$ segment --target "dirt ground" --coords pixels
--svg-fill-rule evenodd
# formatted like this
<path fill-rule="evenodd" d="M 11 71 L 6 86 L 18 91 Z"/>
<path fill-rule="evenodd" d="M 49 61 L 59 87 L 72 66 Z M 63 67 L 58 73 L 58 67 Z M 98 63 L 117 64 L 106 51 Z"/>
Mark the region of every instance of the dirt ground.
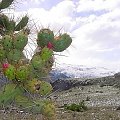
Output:
<path fill-rule="evenodd" d="M 73 88 L 69 90 L 65 91 L 59 92 L 54 93 L 51 97 L 55 102 L 56 106 L 58 107 L 56 110 L 56 120 L 120 120 L 120 110 L 116 110 L 120 104 L 120 90 L 117 88 L 110 86 L 104 86 L 102 87 L 98 85 L 93 85 L 91 86 L 85 86 Z M 13 108 L 11 109 L 13 110 L 1 110 L 0 113 L 0 120 L 45 120 L 45 118 L 40 114 L 35 115 L 27 113 L 25 113 L 22 111 L 17 110 Z M 79 103 L 83 100 L 85 101 L 85 104 L 88 108 L 88 110 L 83 112 L 76 112 L 65 110 L 60 106 L 63 106 L 64 104 Z"/>
<path fill-rule="evenodd" d="M 62 109 L 59 109 L 57 112 L 57 116 L 56 120 L 120 120 L 120 111 L 115 111 L 117 110 L 113 107 L 96 107 L 92 108 L 89 108 L 87 111 L 83 112 L 78 112 L 66 111 Z M 0 120 L 48 120 L 44 118 L 43 117 L 43 116 L 39 114 L 40 115 L 35 115 L 24 113 L 20 112 L 22 113 L 10 112 L 12 113 L 5 113 L 1 112 L 0 115 L 0 117 L 1 115 Z"/>
<path fill-rule="evenodd" d="M 84 112 L 78 112 L 66 111 L 63 109 L 59 110 L 57 113 L 57 120 L 120 120 L 120 110 L 116 110 L 120 104 L 120 91 L 119 89 L 112 86 L 106 86 L 102 87 L 98 85 L 94 85 L 92 86 L 87 86 L 74 88 L 70 90 L 65 91 L 57 93 L 56 94 L 56 100 L 58 104 L 58 105 L 62 106 L 63 104 L 80 103 L 80 101 L 84 100 L 86 105 L 88 106 L 88 110 Z"/>
<path fill-rule="evenodd" d="M 63 110 L 59 111 L 57 120 L 120 120 L 120 111 L 116 111 L 116 109 L 111 107 L 96 107 L 92 108 L 89 108 L 87 111 L 83 112 L 77 112 L 65 111 Z"/>

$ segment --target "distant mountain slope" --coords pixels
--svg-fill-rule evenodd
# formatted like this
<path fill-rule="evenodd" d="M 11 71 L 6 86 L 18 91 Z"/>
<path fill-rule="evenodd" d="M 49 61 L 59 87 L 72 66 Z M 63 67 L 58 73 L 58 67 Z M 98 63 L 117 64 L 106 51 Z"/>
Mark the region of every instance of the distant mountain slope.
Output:
<path fill-rule="evenodd" d="M 101 77 L 110 76 L 115 74 L 115 72 L 103 67 L 89 67 L 81 65 L 74 65 L 66 64 L 62 64 L 56 67 L 55 68 L 55 69 L 50 72 L 51 79 L 54 80 L 62 79 L 67 78 L 92 78 Z"/>

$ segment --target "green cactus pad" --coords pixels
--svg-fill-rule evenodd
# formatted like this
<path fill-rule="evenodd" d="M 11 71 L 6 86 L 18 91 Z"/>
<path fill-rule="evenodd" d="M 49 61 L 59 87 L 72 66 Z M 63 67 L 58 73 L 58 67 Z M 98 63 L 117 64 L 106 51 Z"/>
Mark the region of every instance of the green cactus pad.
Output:
<path fill-rule="evenodd" d="M 41 81 L 39 92 L 41 95 L 48 95 L 50 92 L 51 94 L 51 92 L 53 89 L 50 83 L 43 81 Z"/>
<path fill-rule="evenodd" d="M 13 20 L 9 21 L 9 24 L 6 28 L 6 34 L 13 34 L 14 32 L 15 26 L 15 22 L 16 21 Z"/>
<path fill-rule="evenodd" d="M 38 93 L 38 92 L 40 88 L 41 81 L 40 81 L 35 78 L 34 79 L 27 81 L 25 85 L 24 86 L 29 92 L 34 93 Z"/>
<path fill-rule="evenodd" d="M 41 29 L 39 33 L 38 34 L 37 43 L 39 47 L 44 48 L 46 45 L 47 47 L 47 45 L 50 41 L 52 43 L 54 39 L 54 35 L 53 31 L 52 31 L 48 29 Z"/>
<path fill-rule="evenodd" d="M 56 114 L 55 105 L 51 102 L 46 102 L 43 107 L 42 111 L 43 115 L 47 116 L 48 120 L 56 120 Z"/>
<path fill-rule="evenodd" d="M 45 62 L 45 68 L 49 70 L 49 71 L 53 69 L 52 68 L 54 61 L 54 56 L 52 56 L 49 60 Z"/>
<path fill-rule="evenodd" d="M 0 14 L 0 25 L 2 32 L 1 30 L 2 34 L 3 36 L 6 32 L 8 27 L 10 26 L 9 19 L 5 14 Z"/>
<path fill-rule="evenodd" d="M 50 49 L 46 47 L 45 47 L 41 50 L 40 54 L 41 58 L 43 61 L 47 61 L 52 57 L 53 53 L 54 52 Z"/>
<path fill-rule="evenodd" d="M 21 19 L 21 20 L 15 27 L 15 31 L 19 31 L 24 28 L 27 24 L 29 19 L 27 15 L 25 16 Z"/>
<path fill-rule="evenodd" d="M 6 15 L 2 14 L 0 16 L 0 22 L 1 32 L 2 34 L 0 35 L 4 35 L 7 34 L 8 35 L 13 33 L 14 31 L 15 25 L 15 21 L 13 20 L 9 20 L 9 19 Z"/>
<path fill-rule="evenodd" d="M 24 108 L 24 111 L 26 109 L 27 110 L 31 110 L 31 106 L 33 105 L 33 102 L 25 96 L 24 96 L 19 95 L 15 97 L 15 101 L 16 105 L 20 107 L 20 108 Z"/>
<path fill-rule="evenodd" d="M 42 113 L 43 108 L 44 104 L 45 104 L 43 100 L 35 100 L 33 101 L 24 96 L 17 96 L 15 99 L 17 106 L 19 106 L 22 110 L 22 107 L 24 111 L 31 112 L 33 114 L 38 114 Z"/>
<path fill-rule="evenodd" d="M 31 64 L 35 70 L 41 70 L 44 66 L 44 61 L 42 60 L 40 55 L 34 55 L 31 61 Z"/>
<path fill-rule="evenodd" d="M 51 104 L 52 105 L 54 104 L 49 100 L 43 99 L 41 100 L 35 100 L 34 99 L 32 108 L 31 112 L 34 114 L 39 114 L 40 113 L 45 115 L 45 112 L 48 113 L 45 111 L 46 105 L 50 104 L 49 105 Z M 50 110 L 51 114 L 53 111 L 53 108 L 55 111 L 54 107 L 53 106 L 49 106 L 52 108 L 52 110 Z M 46 117 L 49 118 L 49 116 Z M 54 111 L 54 113 L 55 113 L 55 112 Z M 46 113 L 46 115 L 47 115 L 47 114 Z M 53 120 L 54 120 L 54 119 L 53 118 Z"/>
<path fill-rule="evenodd" d="M 6 57 L 6 51 L 4 50 L 2 45 L 0 43 L 0 62 L 2 62 Z"/>
<path fill-rule="evenodd" d="M 20 66 L 20 67 L 16 69 L 16 79 L 22 81 L 27 80 L 29 76 L 29 71 L 27 65 L 25 66 Z"/>
<path fill-rule="evenodd" d="M 24 53 L 23 55 L 22 51 L 15 49 L 11 50 L 9 53 L 8 51 L 7 58 L 9 62 L 9 63 L 14 64 L 15 64 L 22 58 L 24 58 Z"/>
<path fill-rule="evenodd" d="M 40 79 L 45 78 L 49 75 L 49 73 L 52 69 L 53 64 L 54 60 L 52 56 L 48 61 L 44 62 L 44 66 L 40 69 L 34 69 L 32 65 L 30 69 L 31 69 L 31 76 L 33 76 Z"/>
<path fill-rule="evenodd" d="M 10 80 L 14 80 L 15 78 L 15 72 L 16 70 L 14 66 L 13 65 L 9 65 L 9 66 L 4 72 L 5 76 Z"/>
<path fill-rule="evenodd" d="M 6 35 L 5 35 L 2 40 L 2 44 L 5 50 L 8 51 L 6 50 L 10 51 L 9 50 L 13 49 L 13 41 L 11 37 L 12 36 Z"/>
<path fill-rule="evenodd" d="M 7 8 L 8 7 L 12 4 L 14 0 L 2 0 L 0 3 L 0 10 L 3 9 Z"/>
<path fill-rule="evenodd" d="M 68 34 L 64 33 L 64 34 L 57 37 L 57 39 L 55 39 L 53 44 L 54 48 L 53 46 L 53 51 L 57 52 L 61 52 L 68 48 L 71 44 L 72 43 L 72 39 Z"/>
<path fill-rule="evenodd" d="M 28 40 L 28 36 L 26 34 L 25 35 L 23 31 L 20 32 L 16 34 L 15 34 L 14 38 L 14 42 L 13 43 L 15 48 L 18 49 L 23 50 L 24 48 L 27 44 Z"/>
<path fill-rule="evenodd" d="M 10 104 L 14 101 L 15 97 L 19 95 L 22 95 L 24 91 L 23 88 L 20 87 L 15 84 L 11 84 L 13 83 L 9 84 L 8 84 L 5 86 L 4 87 L 3 91 L 1 91 L 0 96 L 0 106 L 3 106 L 1 105 L 6 106 Z"/>
<path fill-rule="evenodd" d="M 36 78 L 41 79 L 43 77 L 47 77 L 45 76 L 49 74 L 42 70 L 43 68 L 41 70 L 35 69 L 31 64 L 29 68 L 30 72 L 30 78 Z"/>
<path fill-rule="evenodd" d="M 9 18 L 4 14 L 0 14 L 0 25 L 4 27 L 5 29 L 8 24 L 9 26 Z"/>

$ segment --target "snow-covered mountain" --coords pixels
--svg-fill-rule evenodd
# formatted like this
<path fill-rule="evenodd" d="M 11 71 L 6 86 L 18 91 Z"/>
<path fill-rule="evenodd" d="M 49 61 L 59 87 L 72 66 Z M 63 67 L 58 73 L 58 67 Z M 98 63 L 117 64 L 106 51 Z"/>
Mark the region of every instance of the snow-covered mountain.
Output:
<path fill-rule="evenodd" d="M 62 64 L 60 65 L 55 67 L 50 73 L 51 78 L 54 80 L 65 78 L 94 78 L 99 77 L 110 76 L 115 74 L 115 71 L 112 71 L 106 68 L 102 67 L 89 67 L 82 65 L 74 65 L 66 64 Z"/>

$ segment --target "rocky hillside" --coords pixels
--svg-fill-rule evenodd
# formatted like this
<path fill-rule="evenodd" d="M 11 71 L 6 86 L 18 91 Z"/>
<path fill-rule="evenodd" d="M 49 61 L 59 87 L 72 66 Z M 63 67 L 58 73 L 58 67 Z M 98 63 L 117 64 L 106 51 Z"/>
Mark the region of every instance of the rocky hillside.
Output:
<path fill-rule="evenodd" d="M 59 91 L 66 90 L 67 90 L 74 87 L 81 86 L 95 85 L 106 86 L 111 86 L 120 87 L 120 76 L 118 72 L 118 74 L 116 73 L 115 75 L 103 77 L 97 78 L 91 78 L 89 79 L 85 78 L 87 79 L 83 78 L 85 79 L 78 78 L 74 79 L 76 78 L 72 79 L 71 78 L 67 79 L 58 80 L 56 81 L 51 83 L 54 89 L 54 91 L 59 90 Z"/>

